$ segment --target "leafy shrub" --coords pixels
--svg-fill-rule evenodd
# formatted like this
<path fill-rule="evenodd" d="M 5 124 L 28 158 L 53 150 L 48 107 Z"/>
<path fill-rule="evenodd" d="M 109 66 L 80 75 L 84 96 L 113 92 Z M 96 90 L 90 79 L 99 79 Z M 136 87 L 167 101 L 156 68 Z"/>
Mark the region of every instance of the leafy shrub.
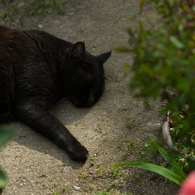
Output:
<path fill-rule="evenodd" d="M 150 0 L 150 2 L 155 3 L 157 12 L 161 15 L 161 25 L 150 30 L 144 28 L 143 24 L 139 21 L 139 31 L 129 28 L 127 31 L 130 37 L 129 40 L 130 48 L 117 48 L 118 51 L 133 53 L 134 55 L 134 62 L 132 66 L 126 64 L 126 69 L 128 73 L 133 74 L 130 83 L 131 89 L 139 89 L 135 97 L 143 97 L 147 100 L 151 98 L 155 100 L 159 98 L 159 97 L 166 102 L 164 109 L 164 113 L 171 111 L 172 115 L 171 115 L 173 123 L 177 130 L 178 131 L 173 132 L 175 136 L 182 138 L 186 140 L 190 141 L 195 131 L 195 50 L 195 4 L 193 0 L 170 0 L 172 1 L 164 0 Z M 143 6 L 143 1 L 139 4 Z"/>
<path fill-rule="evenodd" d="M 129 48 L 122 47 L 115 49 L 118 51 L 133 54 L 134 58 L 134 62 L 133 65 L 124 65 L 128 74 L 132 75 L 130 82 L 130 89 L 136 89 L 136 97 L 140 97 L 145 98 L 146 102 L 150 99 L 156 100 L 160 98 L 165 104 L 163 109 L 165 113 L 170 115 L 172 128 L 171 127 L 172 136 L 179 150 L 185 153 L 185 158 L 181 158 L 181 156 L 174 157 L 178 161 L 178 165 L 187 172 L 194 170 L 194 163 L 188 156 L 195 158 L 195 152 L 194 148 L 195 138 L 195 60 L 195 4 L 194 0 L 140 0 L 140 7 L 143 8 L 144 4 L 148 3 L 154 5 L 160 17 L 160 21 L 158 26 L 151 25 L 151 28 L 145 28 L 142 22 L 139 22 L 139 28 L 135 30 L 130 28 L 126 29 L 129 35 Z M 144 168 L 145 164 L 132 164 L 127 166 L 135 166 Z M 178 184 L 181 184 L 180 176 L 178 176 L 179 180 L 174 182 Z M 169 157 L 173 157 L 172 153 Z"/>
<path fill-rule="evenodd" d="M 179 165 L 159 146 L 156 143 L 152 142 L 151 142 L 152 144 L 161 154 L 170 165 L 173 170 L 173 171 L 159 165 L 157 165 L 149 163 L 114 163 L 113 165 L 123 166 L 136 167 L 148 170 L 154 172 L 163 176 L 175 183 L 179 185 L 181 185 L 186 178 L 186 175 Z"/>

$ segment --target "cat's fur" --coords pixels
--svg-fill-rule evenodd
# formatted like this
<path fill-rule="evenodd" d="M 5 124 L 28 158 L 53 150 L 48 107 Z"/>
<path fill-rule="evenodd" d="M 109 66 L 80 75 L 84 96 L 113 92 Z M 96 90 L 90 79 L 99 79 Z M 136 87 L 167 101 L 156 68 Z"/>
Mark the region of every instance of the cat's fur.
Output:
<path fill-rule="evenodd" d="M 78 42 L 74 44 L 57 38 L 45 32 L 36 30 L 24 31 L 13 30 L 5 27 L 0 27 L 0 123 L 9 122 L 14 118 L 28 125 L 35 130 L 52 141 L 57 145 L 67 152 L 71 159 L 84 162 L 88 156 L 88 150 L 78 142 L 71 134 L 68 130 L 54 115 L 52 111 L 53 105 L 59 100 L 64 98 L 69 99 L 72 104 L 78 107 L 88 107 L 97 102 L 104 90 L 104 75 L 103 64 L 110 56 L 112 52 L 108 52 L 95 57 L 85 50 L 85 46 L 83 42 Z"/>

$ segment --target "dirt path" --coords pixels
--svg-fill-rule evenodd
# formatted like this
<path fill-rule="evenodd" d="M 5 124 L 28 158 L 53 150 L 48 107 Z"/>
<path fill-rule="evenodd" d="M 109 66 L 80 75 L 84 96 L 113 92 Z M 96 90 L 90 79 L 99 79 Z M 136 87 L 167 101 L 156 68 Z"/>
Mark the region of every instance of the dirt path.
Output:
<path fill-rule="evenodd" d="M 132 64 L 132 57 L 130 56 L 113 52 L 112 56 L 105 65 L 106 81 L 106 89 L 104 94 L 100 101 L 92 108 L 88 109 L 78 109 L 65 102 L 59 103 L 56 108 L 56 113 L 59 118 L 70 130 L 80 142 L 88 148 L 90 156 L 85 164 L 79 164 L 71 161 L 67 155 L 57 147 L 44 138 L 32 131 L 28 127 L 21 124 L 14 124 L 16 128 L 16 133 L 14 138 L 7 147 L 0 152 L 0 165 L 4 167 L 9 177 L 9 184 L 2 193 L 4 195 L 24 195 L 81 194 L 85 195 L 98 193 L 103 194 L 160 195 L 173 195 L 177 193 L 178 186 L 171 184 L 165 184 L 164 177 L 156 176 L 144 170 L 128 168 L 113 168 L 109 163 L 120 162 L 135 162 L 140 159 L 140 154 L 139 150 L 150 137 L 156 138 L 158 136 L 161 123 L 160 104 L 154 103 L 151 110 L 145 110 L 142 100 L 133 99 L 133 93 L 128 91 L 128 78 L 124 78 L 124 71 L 123 64 Z M 73 1 L 69 0 L 65 8 L 66 13 L 61 16 L 54 13 L 31 17 L 24 18 L 24 26 L 21 27 L 19 20 L 15 19 L 14 21 L 6 22 L 1 19 L 0 24 L 19 29 L 40 29 L 53 34 L 59 37 L 73 42 L 80 41 L 85 41 L 87 50 L 94 54 L 99 54 L 110 50 L 118 46 L 123 46 L 128 44 L 128 37 L 124 30 L 127 26 L 136 27 L 139 19 L 143 20 L 148 17 L 155 21 L 156 15 L 148 8 L 140 16 L 139 11 L 139 0 L 114 0 L 110 1 L 100 0 L 77 0 Z M 160 164 L 165 164 L 162 158 L 157 155 L 155 160 L 152 155 L 150 161 Z M 136 14 L 137 18 L 130 21 L 129 17 Z M 68 166 L 71 166 L 70 171 Z"/>

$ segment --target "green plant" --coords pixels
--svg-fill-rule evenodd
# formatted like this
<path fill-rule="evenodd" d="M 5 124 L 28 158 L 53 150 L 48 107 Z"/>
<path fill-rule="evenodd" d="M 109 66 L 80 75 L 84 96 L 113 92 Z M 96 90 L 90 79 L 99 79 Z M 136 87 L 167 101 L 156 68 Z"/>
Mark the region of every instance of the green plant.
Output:
<path fill-rule="evenodd" d="M 104 171 L 102 167 L 101 167 L 99 168 L 98 168 L 96 172 L 98 174 L 96 175 L 103 176 L 104 172 L 105 174 L 105 169 Z"/>
<path fill-rule="evenodd" d="M 147 142 L 143 144 L 142 142 L 139 142 L 135 140 L 130 141 L 132 142 L 127 143 L 125 148 L 125 152 L 122 156 L 124 161 L 126 159 L 127 159 L 129 155 L 136 154 L 137 154 L 141 157 L 138 160 L 138 162 L 144 162 L 144 163 L 148 162 L 148 158 L 150 157 L 155 158 L 157 153 L 156 147 L 155 149 L 152 144 L 150 143 L 152 142 Z"/>
<path fill-rule="evenodd" d="M 153 146 L 152 142 L 146 142 L 144 145 L 144 147 L 140 147 L 140 145 L 137 150 L 140 155 L 140 157 L 139 162 L 146 163 L 148 161 L 147 158 L 148 155 L 152 155 L 154 157 L 156 155 L 157 151 L 155 147 Z"/>
<path fill-rule="evenodd" d="M 5 21 L 9 21 L 11 16 L 11 14 L 8 10 L 8 12 L 0 12 L 0 13 L 1 19 L 2 17 Z"/>
<path fill-rule="evenodd" d="M 84 171 L 84 170 L 83 168 L 80 172 L 80 176 L 82 180 L 83 178 L 83 180 L 88 177 L 89 177 L 89 174 Z"/>
<path fill-rule="evenodd" d="M 124 123 L 126 126 L 127 127 L 131 129 L 135 126 L 134 122 L 135 124 L 135 119 L 133 119 L 130 117 L 126 117 L 126 121 L 125 119 Z"/>
<path fill-rule="evenodd" d="M 112 165 L 117 166 L 115 165 L 122 166 L 136 167 L 148 170 L 156 173 L 159 174 L 172 181 L 179 185 L 181 185 L 184 180 L 185 180 L 187 176 L 177 163 L 159 146 L 156 143 L 152 142 L 153 146 L 156 147 L 156 148 L 170 165 L 173 170 L 170 170 L 161 166 L 149 163 L 115 163 Z"/>
<path fill-rule="evenodd" d="M 170 110 L 175 113 L 174 121 L 177 121 L 178 114 L 183 113 L 182 125 L 183 124 L 182 132 L 188 140 L 194 131 L 195 125 L 194 119 L 195 101 L 195 76 L 194 78 L 195 71 L 194 67 L 195 55 L 195 40 L 194 35 L 195 27 L 194 23 L 195 19 L 195 10 L 193 1 L 177 0 L 167 1 L 169 0 L 149 0 L 157 5 L 157 12 L 162 16 L 161 24 L 155 28 L 151 25 L 151 29 L 145 29 L 143 23 L 139 22 L 139 30 L 134 30 L 130 28 L 127 31 L 130 37 L 129 42 L 131 46 L 130 48 L 117 48 L 117 51 L 123 52 L 134 53 L 134 62 L 132 67 L 129 65 L 125 65 L 128 74 L 133 72 L 132 78 L 130 82 L 130 87 L 133 89 L 140 89 L 136 91 L 136 97 L 143 97 L 147 100 L 151 98 L 155 100 L 160 97 L 167 102 L 164 109 L 166 113 Z"/>
<path fill-rule="evenodd" d="M 47 177 L 46 172 L 41 172 L 41 176 L 40 174 L 41 177 L 46 177 L 46 175 Z"/>
<path fill-rule="evenodd" d="M 19 16 L 19 20 L 23 25 L 23 21 L 20 19 L 27 15 L 32 16 L 36 15 L 40 15 L 49 11 L 49 9 L 56 10 L 56 13 L 61 15 L 65 13 L 64 8 L 66 1 L 54 0 L 49 0 L 46 2 L 44 1 L 32 0 L 20 2 L 13 1 L 9 2 L 6 0 L 2 0 L 0 1 L 3 7 L 4 5 L 5 7 L 6 12 L 1 12 L 0 14 L 1 18 L 2 18 L 7 21 L 12 20 L 18 15 Z M 7 5 L 8 3 L 9 5 L 9 6 Z"/>
<path fill-rule="evenodd" d="M 140 179 L 140 174 L 138 173 L 134 173 L 134 174 L 130 176 L 127 176 L 125 177 L 130 178 L 134 180 L 135 182 L 139 177 Z"/>
<path fill-rule="evenodd" d="M 102 194 L 98 193 L 95 193 L 95 195 L 105 195 L 109 195 L 109 192 L 106 191 L 108 190 L 104 190 L 100 193 Z"/>
<path fill-rule="evenodd" d="M 114 178 L 118 178 L 124 174 L 122 173 L 121 173 L 120 169 L 121 171 L 121 167 L 117 167 L 113 164 L 114 165 L 112 170 L 113 176 Z"/>
<path fill-rule="evenodd" d="M 61 161 L 59 161 L 60 165 L 62 166 L 66 166 L 67 164 Z"/>
<path fill-rule="evenodd" d="M 93 189 L 97 189 L 97 187 L 95 185 L 91 184 L 88 185 Z"/>
<path fill-rule="evenodd" d="M 4 146 L 12 137 L 14 133 L 13 129 L 5 127 L 6 126 L 1 126 L 0 129 L 0 148 Z M 6 186 L 7 182 L 7 177 L 4 171 L 0 168 L 0 189 L 2 189 Z"/>
<path fill-rule="evenodd" d="M 97 161 L 96 157 L 91 157 L 92 159 L 91 163 L 90 161 L 91 165 L 95 165 L 97 162 Z"/>
<path fill-rule="evenodd" d="M 63 191 L 66 191 L 68 189 L 68 185 L 66 185 L 63 187 Z"/>
<path fill-rule="evenodd" d="M 58 195 L 60 194 L 56 192 L 52 192 L 52 195 Z"/>
<path fill-rule="evenodd" d="M 156 100 L 160 98 L 163 102 L 164 105 L 163 110 L 164 114 L 170 113 L 169 114 L 172 120 L 171 127 L 171 134 L 174 139 L 174 142 L 180 151 L 185 154 L 183 159 L 180 154 L 174 157 L 177 161 L 179 166 L 187 172 L 191 171 L 195 168 L 189 157 L 195 158 L 195 145 L 193 140 L 193 136 L 195 131 L 195 75 L 195 70 L 194 66 L 195 58 L 195 39 L 194 35 L 195 29 L 195 4 L 193 0 L 185 1 L 187 0 L 148 0 L 150 1 L 140 0 L 141 11 L 145 3 L 154 4 L 157 12 L 160 16 L 160 21 L 158 25 L 154 24 L 148 19 L 149 22 L 146 28 L 140 20 L 137 29 L 128 28 L 129 40 L 130 48 L 122 47 L 115 49 L 118 51 L 133 54 L 134 60 L 133 65 L 125 65 L 126 75 L 131 75 L 130 86 L 131 89 L 135 89 L 136 97 L 141 97 L 145 99 L 147 106 L 150 99 Z"/>
<path fill-rule="evenodd" d="M 125 139 L 124 141 L 124 136 L 125 135 L 121 134 L 121 138 L 118 143 L 119 148 L 122 148 L 124 145 Z"/>
<path fill-rule="evenodd" d="M 59 4 L 54 0 L 53 1 L 53 6 L 57 9 L 57 13 L 61 15 L 65 13 L 64 12 L 61 7 L 61 5 Z M 65 1 L 64 0 L 61 4 L 64 5 L 65 5 Z"/>
<path fill-rule="evenodd" d="M 110 182 L 109 187 L 101 192 L 101 194 L 97 193 L 94 194 L 96 195 L 109 195 L 109 191 L 116 186 L 117 186 L 119 185 L 115 182 Z"/>

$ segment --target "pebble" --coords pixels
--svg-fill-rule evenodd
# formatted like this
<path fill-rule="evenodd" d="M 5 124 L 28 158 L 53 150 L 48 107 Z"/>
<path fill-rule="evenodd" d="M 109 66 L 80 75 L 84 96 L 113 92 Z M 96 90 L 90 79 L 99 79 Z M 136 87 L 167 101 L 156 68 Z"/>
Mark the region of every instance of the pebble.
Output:
<path fill-rule="evenodd" d="M 133 101 L 133 104 L 136 105 L 139 103 L 137 101 Z"/>
<path fill-rule="evenodd" d="M 43 25 L 41 24 L 38 25 L 39 28 L 43 28 Z"/>
<path fill-rule="evenodd" d="M 80 190 L 80 187 L 76 186 L 74 186 L 74 187 L 76 191 Z"/>
<path fill-rule="evenodd" d="M 109 106 L 110 105 L 112 105 L 117 104 L 113 101 L 108 101 Z"/>
<path fill-rule="evenodd" d="M 53 183 L 57 186 L 60 184 L 57 182 Z"/>
<path fill-rule="evenodd" d="M 67 171 L 71 171 L 72 169 L 72 167 L 70 166 L 66 166 L 63 168 Z"/>

